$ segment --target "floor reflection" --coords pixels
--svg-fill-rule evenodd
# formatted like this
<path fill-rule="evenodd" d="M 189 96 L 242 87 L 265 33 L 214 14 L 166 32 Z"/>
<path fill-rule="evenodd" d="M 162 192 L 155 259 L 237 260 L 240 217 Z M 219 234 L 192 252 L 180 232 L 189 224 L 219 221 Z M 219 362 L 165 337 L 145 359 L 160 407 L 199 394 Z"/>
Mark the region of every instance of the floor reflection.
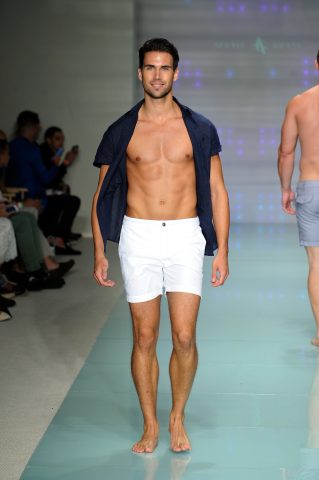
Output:
<path fill-rule="evenodd" d="M 319 480 L 319 353 L 317 359 L 317 365 L 309 400 L 309 428 L 307 444 L 305 448 L 301 448 L 300 453 L 300 469 L 298 473 L 297 480 Z"/>
<path fill-rule="evenodd" d="M 171 457 L 169 465 L 169 477 L 166 479 L 173 480 L 182 480 L 188 466 L 191 461 L 191 457 L 189 454 L 185 454 L 181 453 Z M 144 468 L 144 476 L 143 480 L 163 480 L 157 474 L 159 473 L 159 469 L 162 458 L 153 453 L 149 455 L 141 455 L 143 460 Z M 165 464 L 168 464 L 166 455 L 165 457 Z"/>

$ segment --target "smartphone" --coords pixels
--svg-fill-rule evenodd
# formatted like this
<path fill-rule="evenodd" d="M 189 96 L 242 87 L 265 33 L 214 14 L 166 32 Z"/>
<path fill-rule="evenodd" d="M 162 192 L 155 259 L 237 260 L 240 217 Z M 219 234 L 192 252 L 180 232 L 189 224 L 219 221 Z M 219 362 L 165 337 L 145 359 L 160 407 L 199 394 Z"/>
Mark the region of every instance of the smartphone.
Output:
<path fill-rule="evenodd" d="M 62 148 L 58 148 L 56 151 L 54 156 L 56 157 L 60 157 L 61 156 L 63 152 L 63 148 L 61 147 Z"/>
<path fill-rule="evenodd" d="M 74 145 L 71 149 L 73 153 L 78 153 L 79 147 L 78 145 Z"/>

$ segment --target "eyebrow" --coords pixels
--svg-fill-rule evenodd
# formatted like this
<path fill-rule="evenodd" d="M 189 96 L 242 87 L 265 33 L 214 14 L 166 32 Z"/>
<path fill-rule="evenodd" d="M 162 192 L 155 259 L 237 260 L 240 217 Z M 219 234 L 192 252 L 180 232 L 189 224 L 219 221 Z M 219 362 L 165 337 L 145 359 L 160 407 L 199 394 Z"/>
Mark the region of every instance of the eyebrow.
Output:
<path fill-rule="evenodd" d="M 155 65 L 153 64 L 144 64 L 143 67 L 155 67 Z M 161 64 L 161 69 L 162 67 L 169 68 L 173 68 L 173 66 L 169 65 L 164 65 L 166 64 L 162 65 Z"/>

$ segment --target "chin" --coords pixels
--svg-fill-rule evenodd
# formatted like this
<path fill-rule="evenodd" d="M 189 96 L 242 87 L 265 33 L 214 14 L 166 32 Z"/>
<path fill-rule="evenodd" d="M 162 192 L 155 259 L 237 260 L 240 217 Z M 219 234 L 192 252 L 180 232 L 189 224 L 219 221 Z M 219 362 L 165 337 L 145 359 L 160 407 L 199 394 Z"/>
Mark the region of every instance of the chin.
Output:
<path fill-rule="evenodd" d="M 159 92 L 155 92 L 148 90 L 144 89 L 144 92 L 150 96 L 151 98 L 155 99 L 159 99 L 164 98 L 172 91 L 171 89 L 166 91 Z"/>

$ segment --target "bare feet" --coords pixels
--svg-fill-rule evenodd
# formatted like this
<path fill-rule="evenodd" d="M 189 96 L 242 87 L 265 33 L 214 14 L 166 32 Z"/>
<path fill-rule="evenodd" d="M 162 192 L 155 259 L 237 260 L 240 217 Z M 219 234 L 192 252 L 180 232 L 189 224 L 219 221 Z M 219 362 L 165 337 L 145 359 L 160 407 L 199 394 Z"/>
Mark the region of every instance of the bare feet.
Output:
<path fill-rule="evenodd" d="M 171 415 L 170 420 L 170 424 L 169 429 L 171 436 L 171 442 L 170 447 L 172 451 L 177 453 L 182 452 L 187 452 L 191 450 L 191 445 L 185 430 L 184 423 L 184 418 Z"/>
<path fill-rule="evenodd" d="M 312 345 L 317 346 L 315 347 L 319 347 L 319 337 L 314 337 L 311 341 Z"/>
<path fill-rule="evenodd" d="M 146 427 L 145 426 L 143 435 L 141 439 L 133 445 L 132 450 L 133 452 L 138 453 L 152 453 L 155 449 L 157 445 L 158 441 L 158 426 L 153 426 L 151 427 Z"/>

